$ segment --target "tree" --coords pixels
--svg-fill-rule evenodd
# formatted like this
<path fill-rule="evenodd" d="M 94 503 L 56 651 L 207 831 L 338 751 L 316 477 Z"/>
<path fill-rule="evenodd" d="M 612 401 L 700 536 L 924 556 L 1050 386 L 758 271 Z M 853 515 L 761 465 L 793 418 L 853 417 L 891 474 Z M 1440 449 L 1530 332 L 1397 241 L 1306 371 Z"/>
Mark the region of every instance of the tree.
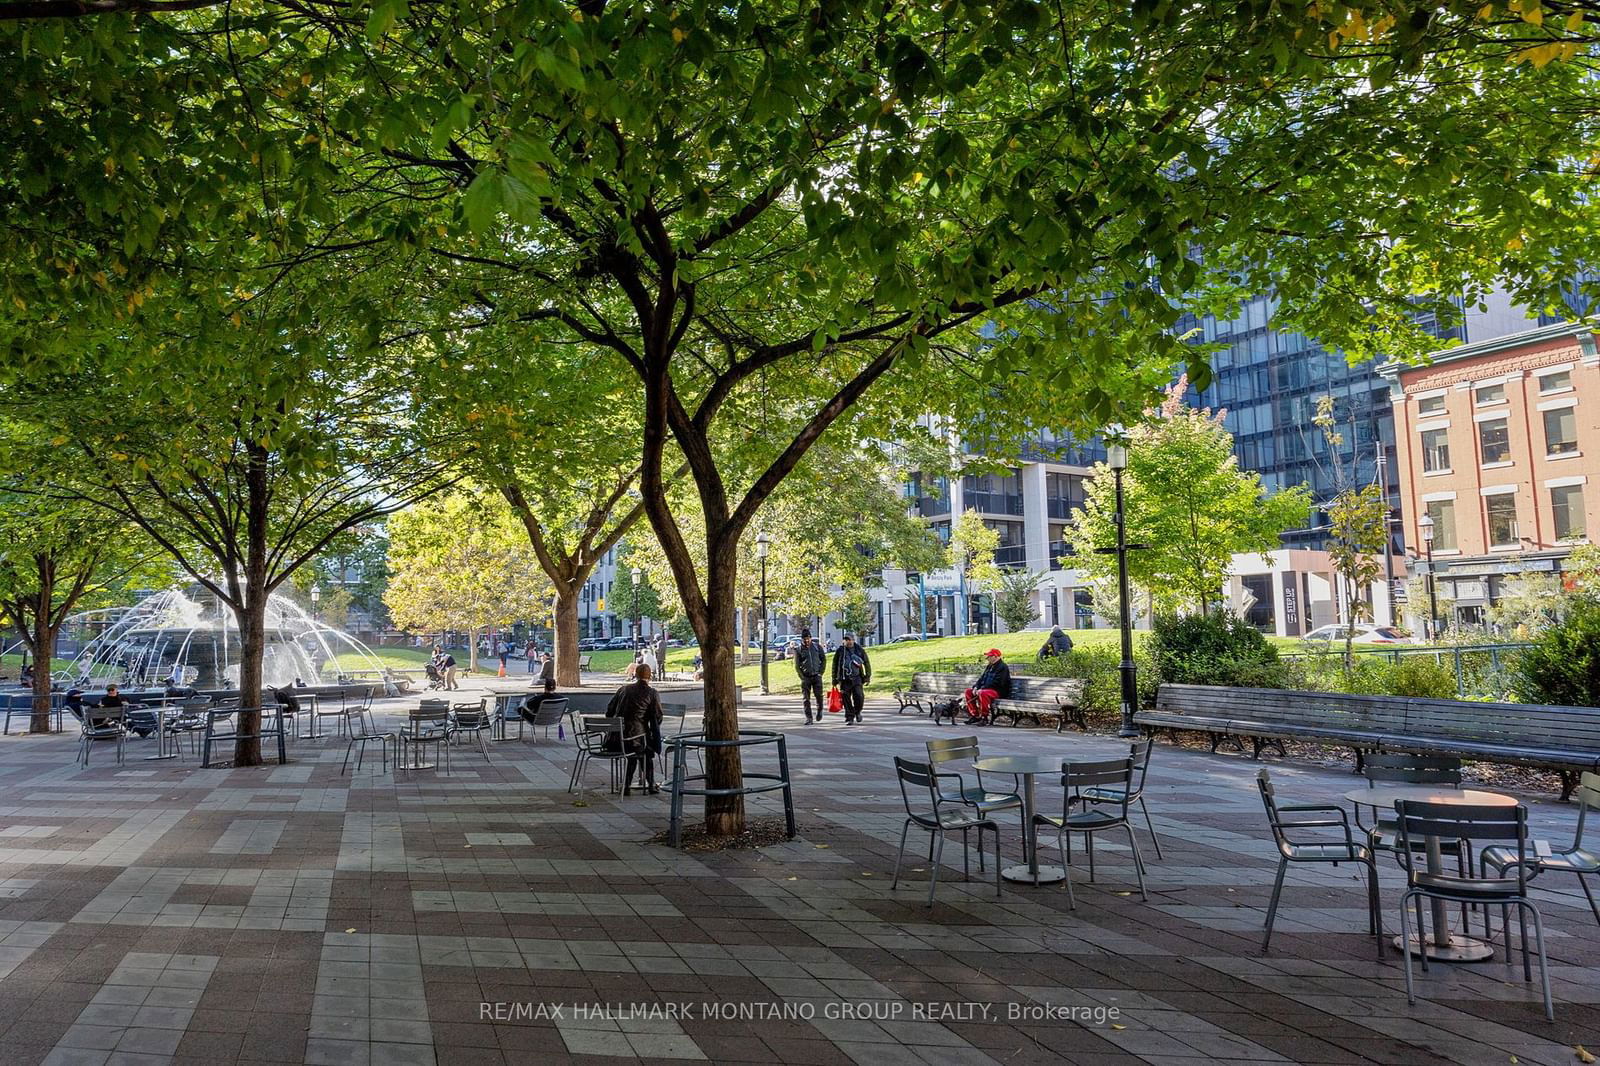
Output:
<path fill-rule="evenodd" d="M 1524 639 L 1537 634 L 1549 625 L 1562 619 L 1568 604 L 1574 597 L 1564 592 L 1561 579 L 1553 572 L 1526 570 L 1506 577 L 1501 584 L 1497 601 L 1487 610 L 1488 620 L 1501 631 L 1511 633 L 1518 639 Z"/>
<path fill-rule="evenodd" d="M 478 631 L 508 625 L 521 618 L 547 616 L 550 600 L 550 586 L 528 546 L 518 520 L 504 500 L 485 487 L 461 487 L 415 505 L 389 518 L 389 581 L 383 596 L 397 627 L 420 632 L 465 631 L 471 635 L 469 668 L 476 669 L 476 638 Z"/>
<path fill-rule="evenodd" d="M 1353 667 L 1354 626 L 1359 620 L 1372 617 L 1371 605 L 1367 598 L 1368 590 L 1382 575 L 1378 559 L 1385 549 L 1388 537 L 1389 513 L 1386 487 L 1375 483 L 1358 487 L 1352 483 L 1351 467 L 1342 461 L 1345 436 L 1337 430 L 1332 397 L 1325 395 L 1319 399 L 1314 423 L 1323 434 L 1331 461 L 1337 471 L 1334 482 L 1339 490 L 1327 507 L 1328 533 L 1327 549 L 1334 572 L 1342 581 L 1339 591 L 1346 629 L 1344 663 L 1347 672 Z"/>
<path fill-rule="evenodd" d="M 737 732 L 731 640 L 743 538 L 767 499 L 830 426 L 916 399 L 966 425 L 1005 436 L 1038 415 L 1086 432 L 1133 411 L 1184 352 L 1168 331 L 1181 308 L 1218 307 L 1240 283 L 1277 285 L 1284 319 L 1360 354 L 1381 343 L 1402 355 L 1433 343 L 1410 318 L 1508 271 L 1526 302 L 1544 304 L 1595 240 L 1588 171 L 1596 140 L 1588 68 L 1572 58 L 1594 38 L 1591 14 L 1533 20 L 1500 5 L 1452 4 L 1422 11 L 1375 2 L 1346 5 L 887 5 L 857 0 L 802 13 L 782 4 L 692 2 L 675 7 L 544 0 L 490 10 L 458 0 L 416 6 L 382 0 L 369 6 L 300 4 L 18 24 L 17 108 L 0 123 L 43 179 L 0 188 L 7 218 L 45 217 L 51 240 L 8 236 L 7 289 L 35 294 L 82 275 L 133 219 L 141 269 L 164 270 L 161 199 L 118 161 L 158 154 L 164 175 L 190 188 L 182 169 L 240 179 L 192 183 L 254 201 L 260 170 L 273 196 L 238 212 L 189 196 L 172 206 L 173 232 L 264 234 L 280 252 L 263 274 L 342 256 L 356 274 L 375 263 L 455 263 L 455 284 L 428 295 L 441 335 L 494 321 L 524 326 L 524 351 L 580 340 L 612 349 L 633 371 L 643 398 L 641 496 L 705 655 L 708 733 L 724 740 Z M 678 452 L 691 468 L 707 550 L 698 562 L 667 494 Z M 769 394 L 810 400 L 808 413 L 732 447 L 727 427 L 751 425 Z M 706 822 L 714 832 L 736 832 L 744 817 L 737 797 L 709 797 Z M 19 17 L 82 16 L 90 5 L 45 0 L 10 6 Z M 738 783 L 738 751 L 729 747 L 707 760 L 712 787 Z M 354 312 L 385 335 L 393 303 L 366 300 Z M 140 106 L 100 107 L 106 79 Z M 209 89 L 162 107 L 189 75 Z M 63 159 L 57 145 L 92 145 Z"/>
<path fill-rule="evenodd" d="M 956 518 L 952 525 L 944 563 L 956 570 L 962 593 L 962 617 L 958 621 L 958 635 L 966 632 L 972 613 L 971 604 L 984 589 L 996 587 L 1001 579 L 1001 571 L 993 560 L 999 544 L 999 533 L 984 523 L 977 511 L 969 509 Z"/>
<path fill-rule="evenodd" d="M 15 478 L 0 484 L 0 617 L 17 629 L 34 662 L 31 733 L 50 732 L 53 655 L 60 627 L 74 611 L 114 603 L 142 584 L 161 580 L 159 571 L 151 565 L 158 552 L 135 530 L 80 499 L 61 499 L 36 491 L 17 491 Z"/>
<path fill-rule="evenodd" d="M 78 372 L 39 382 L 41 388 L 5 394 L 5 413 L 31 428 L 35 466 L 49 470 L 52 452 L 71 453 L 74 476 L 55 489 L 76 494 L 137 528 L 235 614 L 240 638 L 241 733 L 234 752 L 235 766 L 260 764 L 258 737 L 267 597 L 343 535 L 435 491 L 449 476 L 408 434 L 404 396 L 388 370 L 353 356 L 337 323 L 301 316 L 314 292 L 296 292 L 245 315 L 217 319 L 204 299 L 162 301 L 163 319 L 127 323 L 122 334 L 78 355 Z"/>
<path fill-rule="evenodd" d="M 1127 553 L 1129 577 L 1149 591 L 1159 613 L 1188 607 L 1208 614 L 1221 592 L 1234 554 L 1253 552 L 1265 554 L 1278 548 L 1282 531 L 1304 525 L 1310 509 L 1310 493 L 1303 485 L 1265 494 L 1258 474 L 1240 470 L 1222 414 L 1186 406 L 1182 400 L 1187 381 L 1181 380 L 1169 389 L 1165 401 L 1149 420 L 1133 428 L 1127 435 L 1128 465 L 1123 474 L 1127 540 L 1143 547 Z M 1095 579 L 1108 579 L 1116 572 L 1116 556 L 1099 550 L 1115 543 L 1114 476 L 1101 462 L 1087 491 L 1085 507 L 1067 534 L 1079 566 Z"/>
<path fill-rule="evenodd" d="M 486 486 L 463 483 L 391 516 L 385 602 L 398 627 L 425 633 L 485 630 L 548 612 L 548 592 L 508 506 Z"/>
<path fill-rule="evenodd" d="M 1356 622 L 1372 618 L 1372 607 L 1366 596 L 1372 585 L 1380 579 L 1382 571 L 1379 561 L 1388 533 L 1388 503 L 1385 489 L 1375 483 L 1357 489 L 1347 489 L 1338 494 L 1328 507 L 1329 533 L 1327 548 L 1334 572 L 1341 580 L 1340 592 L 1346 629 L 1344 658 L 1347 669 L 1353 665 L 1353 642 Z"/>
<path fill-rule="evenodd" d="M 645 618 L 661 619 L 666 615 L 661 598 L 654 586 L 646 562 L 646 552 L 626 543 L 617 553 L 616 577 L 612 584 L 607 607 L 630 624 Z M 634 584 L 632 571 L 637 566 L 641 571 L 638 584 Z M 642 628 L 633 635 L 642 635 Z"/>
<path fill-rule="evenodd" d="M 498 323 L 456 333 L 444 354 L 430 348 L 414 353 L 409 376 L 416 382 L 421 421 L 435 430 L 430 436 L 480 482 L 496 487 L 517 515 L 532 550 L 554 591 L 554 651 L 557 682 L 568 687 L 579 685 L 579 610 L 583 590 L 596 566 L 644 517 L 638 490 L 639 396 L 622 375 L 630 373 L 611 351 L 584 343 L 543 346 L 535 372 L 519 350 L 520 332 Z M 429 306 L 425 280 L 415 303 L 420 309 Z"/>
<path fill-rule="evenodd" d="M 993 594 L 995 612 L 1005 624 L 1008 631 L 1015 632 L 1027 628 L 1037 617 L 1033 596 L 1045 575 L 1024 570 L 1007 570 L 1002 574 Z"/>

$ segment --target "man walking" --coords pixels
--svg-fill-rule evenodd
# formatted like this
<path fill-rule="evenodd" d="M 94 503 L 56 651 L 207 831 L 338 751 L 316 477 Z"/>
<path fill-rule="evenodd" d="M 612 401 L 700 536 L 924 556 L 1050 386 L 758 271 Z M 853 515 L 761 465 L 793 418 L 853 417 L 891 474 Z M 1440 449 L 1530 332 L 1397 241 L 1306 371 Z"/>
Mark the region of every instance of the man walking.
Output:
<path fill-rule="evenodd" d="M 870 662 L 864 648 L 856 644 L 853 634 L 845 632 L 839 650 L 835 653 L 832 670 L 832 683 L 841 689 L 846 724 L 860 723 L 864 698 L 864 686 L 870 682 L 871 670 Z"/>
<path fill-rule="evenodd" d="M 826 656 L 820 645 L 813 641 L 809 629 L 801 629 L 801 642 L 794 655 L 795 667 L 801 683 L 807 725 L 813 723 L 812 708 L 813 696 L 816 704 L 816 721 L 822 720 L 825 710 L 822 688 L 822 676 L 826 663 Z"/>

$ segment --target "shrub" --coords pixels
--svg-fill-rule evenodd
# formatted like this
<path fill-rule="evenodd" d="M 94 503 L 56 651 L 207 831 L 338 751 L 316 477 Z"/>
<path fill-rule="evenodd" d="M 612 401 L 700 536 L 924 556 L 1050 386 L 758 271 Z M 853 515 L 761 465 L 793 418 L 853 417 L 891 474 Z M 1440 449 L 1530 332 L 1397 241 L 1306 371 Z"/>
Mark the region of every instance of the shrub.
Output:
<path fill-rule="evenodd" d="M 1585 597 L 1573 600 L 1562 621 L 1544 630 L 1532 646 L 1519 654 L 1511 667 L 1513 694 L 1522 702 L 1576 706 L 1600 706 L 1600 601 Z"/>
<path fill-rule="evenodd" d="M 1356 665 L 1349 671 L 1338 669 L 1324 672 L 1320 677 L 1332 690 L 1355 694 L 1399 696 L 1417 698 L 1456 699 L 1458 694 L 1454 672 L 1449 664 L 1434 661 L 1430 656 L 1404 656 L 1397 663 L 1385 657 L 1371 656 L 1358 657 Z"/>
<path fill-rule="evenodd" d="M 1179 617 L 1168 616 L 1156 618 L 1151 645 L 1159 678 L 1166 683 L 1219 685 L 1247 687 L 1286 687 L 1294 682 L 1293 672 L 1286 669 L 1276 650 L 1259 631 L 1237 616 L 1219 613 Z"/>
<path fill-rule="evenodd" d="M 1087 716 L 1096 717 L 1121 714 L 1120 648 L 1115 646 L 1097 646 L 1090 648 L 1076 648 L 1066 656 L 1048 659 L 1031 666 L 1030 672 L 1033 676 L 1079 678 L 1085 680 L 1083 706 Z M 1137 686 L 1141 707 L 1152 704 L 1160 677 L 1147 647 L 1136 643 L 1134 653 Z"/>

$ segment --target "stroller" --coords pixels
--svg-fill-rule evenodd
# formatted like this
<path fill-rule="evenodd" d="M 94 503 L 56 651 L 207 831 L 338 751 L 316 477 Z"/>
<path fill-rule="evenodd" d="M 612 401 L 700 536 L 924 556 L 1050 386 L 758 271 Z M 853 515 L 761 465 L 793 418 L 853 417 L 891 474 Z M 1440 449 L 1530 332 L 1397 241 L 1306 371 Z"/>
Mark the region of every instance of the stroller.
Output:
<path fill-rule="evenodd" d="M 426 691 L 442 690 L 445 686 L 444 677 L 442 672 L 434 662 L 428 661 L 425 666 L 428 683 L 426 687 Z"/>

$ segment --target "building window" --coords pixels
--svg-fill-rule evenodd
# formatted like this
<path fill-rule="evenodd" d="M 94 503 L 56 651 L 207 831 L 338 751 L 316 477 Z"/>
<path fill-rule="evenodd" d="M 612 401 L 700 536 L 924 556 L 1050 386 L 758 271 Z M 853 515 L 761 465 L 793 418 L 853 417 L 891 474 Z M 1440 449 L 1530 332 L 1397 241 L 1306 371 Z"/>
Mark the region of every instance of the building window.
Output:
<path fill-rule="evenodd" d="M 1452 551 L 1457 549 L 1458 545 L 1454 516 L 1454 500 L 1435 500 L 1426 502 L 1426 512 L 1434 524 L 1434 532 L 1433 549 L 1440 551 Z"/>
<path fill-rule="evenodd" d="M 1543 414 L 1547 455 L 1562 455 L 1576 452 L 1578 448 L 1575 411 L 1574 406 L 1544 411 Z"/>
<path fill-rule="evenodd" d="M 1441 395 L 1418 398 L 1418 416 L 1427 416 L 1445 413 L 1446 403 L 1446 397 Z"/>
<path fill-rule="evenodd" d="M 1485 497 L 1485 504 L 1489 536 L 1490 547 L 1516 547 L 1519 542 L 1515 493 L 1499 493 Z"/>
<path fill-rule="evenodd" d="M 1582 485 L 1551 487 L 1550 492 L 1555 540 L 1578 540 L 1586 536 L 1586 526 Z"/>
<path fill-rule="evenodd" d="M 1506 396 L 1504 382 L 1479 386 L 1474 389 L 1474 400 L 1477 405 L 1484 405 L 1505 402 Z"/>
<path fill-rule="evenodd" d="M 1423 469 L 1425 473 L 1444 471 L 1450 469 L 1450 461 L 1447 429 L 1440 428 L 1422 431 L 1421 442 L 1423 461 Z"/>
<path fill-rule="evenodd" d="M 1508 422 L 1506 418 L 1497 418 L 1479 423 L 1480 450 L 1482 463 L 1489 464 L 1509 461 L 1510 457 Z"/>
<path fill-rule="evenodd" d="M 1572 388 L 1571 371 L 1560 371 L 1542 375 L 1538 378 L 1539 390 L 1540 394 L 1547 394 L 1563 392 Z"/>

